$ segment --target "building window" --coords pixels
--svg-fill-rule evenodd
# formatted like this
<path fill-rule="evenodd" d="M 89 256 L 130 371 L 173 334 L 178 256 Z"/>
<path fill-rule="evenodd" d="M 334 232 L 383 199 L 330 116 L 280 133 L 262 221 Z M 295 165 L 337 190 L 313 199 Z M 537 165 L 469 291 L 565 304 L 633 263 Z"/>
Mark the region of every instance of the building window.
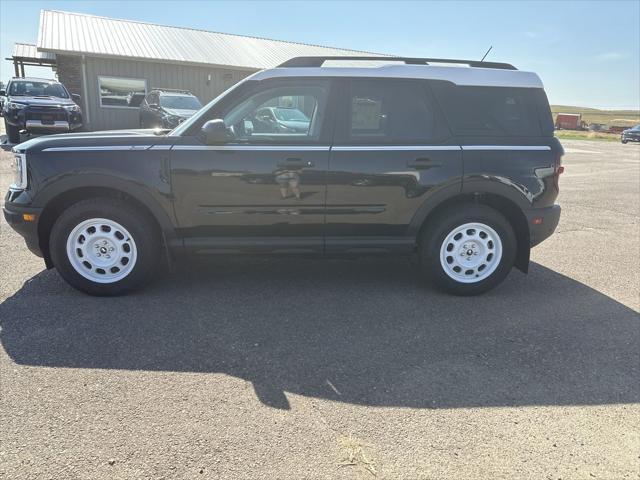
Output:
<path fill-rule="evenodd" d="M 98 77 L 100 103 L 100 107 L 126 108 L 138 108 L 145 97 L 147 92 L 146 80 L 142 79 L 115 77 L 105 77 Z"/>

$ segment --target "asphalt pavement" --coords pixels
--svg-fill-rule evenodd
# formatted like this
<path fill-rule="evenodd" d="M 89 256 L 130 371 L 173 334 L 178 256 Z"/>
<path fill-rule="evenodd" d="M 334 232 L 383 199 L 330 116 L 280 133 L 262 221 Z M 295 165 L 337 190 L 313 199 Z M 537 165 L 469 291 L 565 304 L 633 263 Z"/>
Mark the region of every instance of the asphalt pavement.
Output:
<path fill-rule="evenodd" d="M 93 298 L 75 291 L 27 250 L 21 238 L 2 221 L 0 231 L 0 478 L 12 479 L 368 479 L 640 479 L 640 261 L 640 145 L 565 140 L 565 173 L 560 180 L 563 214 L 556 234 L 533 250 L 530 274 L 513 271 L 502 286 L 480 297 L 462 298 L 445 295 L 424 284 L 408 259 L 313 260 L 309 259 L 210 259 L 179 266 L 175 273 L 162 273 L 151 286 L 135 294 L 114 298 Z M 10 181 L 10 154 L 0 152 L 0 187 L 4 192 Z"/>

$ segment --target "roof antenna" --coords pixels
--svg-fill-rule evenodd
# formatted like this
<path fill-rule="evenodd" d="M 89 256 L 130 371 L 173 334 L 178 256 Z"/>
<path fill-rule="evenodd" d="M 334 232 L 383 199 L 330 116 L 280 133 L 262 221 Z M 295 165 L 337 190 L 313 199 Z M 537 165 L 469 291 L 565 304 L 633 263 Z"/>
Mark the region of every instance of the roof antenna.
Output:
<path fill-rule="evenodd" d="M 493 48 L 491 45 L 485 54 L 480 61 L 481 62 L 483 62 L 489 53 L 492 49 Z"/>

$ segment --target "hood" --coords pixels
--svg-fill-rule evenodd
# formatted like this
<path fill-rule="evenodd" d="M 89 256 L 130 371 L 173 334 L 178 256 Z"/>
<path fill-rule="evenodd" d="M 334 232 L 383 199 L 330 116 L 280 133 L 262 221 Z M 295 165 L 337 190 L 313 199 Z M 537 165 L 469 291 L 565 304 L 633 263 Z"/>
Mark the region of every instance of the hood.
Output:
<path fill-rule="evenodd" d="M 8 101 L 30 105 L 60 106 L 61 105 L 74 105 L 75 103 L 72 99 L 68 98 L 68 99 L 58 97 L 44 96 L 27 96 L 13 95 L 8 97 Z"/>
<path fill-rule="evenodd" d="M 14 147 L 15 151 L 23 152 L 27 150 L 35 151 L 50 148 L 84 146 L 110 146 L 133 145 L 153 145 L 163 142 L 166 138 L 166 134 L 171 130 L 165 129 L 133 129 L 129 130 L 120 130 L 89 132 L 59 134 L 42 136 L 31 139 L 19 144 Z"/>
<path fill-rule="evenodd" d="M 182 118 L 188 118 L 194 115 L 198 110 L 184 109 L 178 109 L 164 108 L 164 110 L 167 114 L 175 116 L 178 116 Z"/>

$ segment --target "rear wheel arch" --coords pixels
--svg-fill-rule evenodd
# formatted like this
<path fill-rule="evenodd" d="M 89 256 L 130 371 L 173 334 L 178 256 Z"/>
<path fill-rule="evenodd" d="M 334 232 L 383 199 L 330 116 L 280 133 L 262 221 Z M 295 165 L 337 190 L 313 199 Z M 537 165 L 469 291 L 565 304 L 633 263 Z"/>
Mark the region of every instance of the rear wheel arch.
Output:
<path fill-rule="evenodd" d="M 419 226 L 416 233 L 416 238 L 421 238 L 429 223 L 444 211 L 462 204 L 481 204 L 492 208 L 502 214 L 510 223 L 515 233 L 517 242 L 517 248 L 515 266 L 522 271 L 527 273 L 530 255 L 530 233 L 527 218 L 520 207 L 513 201 L 503 196 L 491 193 L 478 192 L 455 195 L 431 206 Z"/>

